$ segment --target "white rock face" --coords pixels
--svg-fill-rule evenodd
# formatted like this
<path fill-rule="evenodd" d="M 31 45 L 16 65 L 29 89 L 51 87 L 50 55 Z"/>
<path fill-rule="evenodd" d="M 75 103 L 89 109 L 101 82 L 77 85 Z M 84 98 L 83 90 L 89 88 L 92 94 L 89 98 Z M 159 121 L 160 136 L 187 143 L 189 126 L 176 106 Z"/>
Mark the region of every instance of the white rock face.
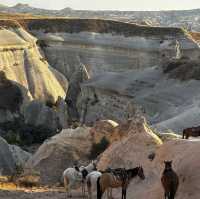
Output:
<path fill-rule="evenodd" d="M 44 40 L 48 46 L 44 50 L 45 54 L 52 65 L 58 70 L 64 73 L 69 79 L 71 74 L 76 68 L 76 58 L 77 54 L 81 57 L 81 61 L 85 64 L 90 74 L 94 76 L 107 71 L 118 72 L 133 69 L 138 69 L 158 65 L 162 61 L 163 57 L 176 57 L 176 37 L 171 35 L 158 36 L 158 35 L 150 37 L 140 36 L 131 36 L 127 37 L 120 35 L 90 32 L 70 33 L 61 32 L 51 33 L 45 33 L 45 30 L 38 30 L 40 31 L 32 30 L 33 34 L 40 40 Z M 181 52 L 185 56 L 189 56 L 194 59 L 199 56 L 197 43 L 196 44 L 189 39 L 183 34 L 177 38 L 180 46 Z"/>
<path fill-rule="evenodd" d="M 52 70 L 47 61 L 43 58 L 38 49 L 35 43 L 36 43 L 37 39 L 30 35 L 30 34 L 20 27 L 15 27 L 17 28 L 0 29 L 0 70 L 3 70 L 6 74 L 7 78 L 18 83 L 24 87 L 28 92 L 27 94 L 30 100 L 34 99 L 38 99 L 44 101 L 48 100 L 56 103 L 58 96 L 65 97 L 67 90 L 67 80 L 59 73 Z"/>
<path fill-rule="evenodd" d="M 78 70 L 79 63 L 78 58 L 85 66 L 91 80 L 81 83 L 81 89 L 82 89 L 77 101 L 77 106 L 81 121 L 92 122 L 99 119 L 110 119 L 118 121 L 126 120 L 128 117 L 133 116 L 136 108 L 135 104 L 140 105 L 146 114 L 150 124 L 159 129 L 165 131 L 171 129 L 175 131 L 180 131 L 187 126 L 197 125 L 200 118 L 197 100 L 199 96 L 199 81 L 194 80 L 181 82 L 179 80 L 169 79 L 167 75 L 163 73 L 162 66 L 170 59 L 182 56 L 187 57 L 191 60 L 198 60 L 200 53 L 198 45 L 193 41 L 191 37 L 180 29 L 174 28 L 165 28 L 140 26 L 111 21 L 91 20 L 81 20 L 79 21 L 71 19 L 62 21 L 62 26 L 50 20 L 41 22 L 36 21 L 31 23 L 30 30 L 37 38 L 45 43 L 42 48 L 48 60 L 54 67 L 65 75 L 70 80 L 74 73 Z"/>

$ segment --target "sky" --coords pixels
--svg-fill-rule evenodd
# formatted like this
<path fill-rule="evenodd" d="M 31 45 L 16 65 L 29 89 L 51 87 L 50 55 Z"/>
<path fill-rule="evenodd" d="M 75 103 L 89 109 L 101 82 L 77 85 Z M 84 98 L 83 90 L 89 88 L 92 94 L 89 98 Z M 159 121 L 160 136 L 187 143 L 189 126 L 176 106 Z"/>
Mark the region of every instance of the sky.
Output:
<path fill-rule="evenodd" d="M 70 7 L 74 9 L 87 10 L 133 10 L 131 11 L 138 10 L 176 10 L 189 9 L 200 8 L 200 0 L 0 0 L 0 4 L 8 5 L 10 6 L 14 5 L 18 3 L 26 3 L 30 5 L 31 6 L 42 8 L 51 9 L 62 9 L 66 7 Z"/>

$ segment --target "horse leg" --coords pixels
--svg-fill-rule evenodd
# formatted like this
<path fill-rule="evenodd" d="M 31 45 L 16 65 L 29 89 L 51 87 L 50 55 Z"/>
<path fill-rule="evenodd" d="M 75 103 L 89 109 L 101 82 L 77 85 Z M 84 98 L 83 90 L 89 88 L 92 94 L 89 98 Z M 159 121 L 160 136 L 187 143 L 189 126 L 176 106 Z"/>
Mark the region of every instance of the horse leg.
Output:
<path fill-rule="evenodd" d="M 67 198 L 70 197 L 70 184 L 68 178 L 67 179 L 64 175 L 64 185 L 66 192 Z"/>
<path fill-rule="evenodd" d="M 125 199 L 125 194 L 126 196 L 125 192 L 126 190 L 123 186 L 122 191 L 122 199 Z"/>
<path fill-rule="evenodd" d="M 85 182 L 82 182 L 82 196 L 85 197 Z"/>
<path fill-rule="evenodd" d="M 92 199 L 92 193 L 91 186 L 91 182 L 89 181 L 87 181 L 87 187 L 88 195 L 89 199 Z"/>
<path fill-rule="evenodd" d="M 106 192 L 107 198 L 108 199 L 110 198 L 110 195 L 109 190 L 110 192 L 109 187 Z"/>
<path fill-rule="evenodd" d="M 169 197 L 169 199 L 174 199 L 175 197 L 176 191 L 174 191 L 174 189 L 170 192 Z"/>
<path fill-rule="evenodd" d="M 98 177 L 97 182 L 97 199 L 101 199 L 103 194 L 105 191 L 105 187 L 102 187 L 100 181 L 100 177 Z"/>
<path fill-rule="evenodd" d="M 112 198 L 112 188 L 108 188 L 107 191 L 107 198 L 113 199 Z"/>
<path fill-rule="evenodd" d="M 107 198 L 110 199 L 111 199 L 112 195 L 111 190 L 113 189 L 109 188 L 108 188 L 106 192 Z"/>
<path fill-rule="evenodd" d="M 72 198 L 71 185 L 72 187 L 71 183 L 69 183 L 68 192 L 66 193 L 68 193 L 67 197 L 70 198 Z"/>

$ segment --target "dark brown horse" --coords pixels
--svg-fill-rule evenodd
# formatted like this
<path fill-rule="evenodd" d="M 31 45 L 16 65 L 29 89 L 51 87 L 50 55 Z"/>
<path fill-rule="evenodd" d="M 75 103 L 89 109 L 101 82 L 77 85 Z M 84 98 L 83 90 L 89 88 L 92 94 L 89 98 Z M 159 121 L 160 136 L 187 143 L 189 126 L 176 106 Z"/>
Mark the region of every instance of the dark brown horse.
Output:
<path fill-rule="evenodd" d="M 130 182 L 134 177 L 138 176 L 142 179 L 145 179 L 144 173 L 142 167 L 137 167 L 133 169 L 124 170 L 126 169 L 117 169 L 114 171 L 103 173 L 102 174 L 98 179 L 97 182 L 97 199 L 101 199 L 102 196 L 105 191 L 109 189 L 115 188 L 122 187 L 122 199 L 126 199 L 126 190 Z"/>
<path fill-rule="evenodd" d="M 200 126 L 196 126 L 198 127 L 193 127 L 184 129 L 183 131 L 182 138 L 185 139 L 183 138 L 188 139 L 191 135 L 192 137 L 196 137 L 200 136 Z"/>
<path fill-rule="evenodd" d="M 167 199 L 174 199 L 175 197 L 175 195 L 179 185 L 179 180 L 177 174 L 173 171 L 172 166 L 172 161 L 166 161 L 164 162 L 165 164 L 165 168 L 162 175 L 161 180 L 164 190 L 165 194 L 164 192 L 164 198 Z"/>

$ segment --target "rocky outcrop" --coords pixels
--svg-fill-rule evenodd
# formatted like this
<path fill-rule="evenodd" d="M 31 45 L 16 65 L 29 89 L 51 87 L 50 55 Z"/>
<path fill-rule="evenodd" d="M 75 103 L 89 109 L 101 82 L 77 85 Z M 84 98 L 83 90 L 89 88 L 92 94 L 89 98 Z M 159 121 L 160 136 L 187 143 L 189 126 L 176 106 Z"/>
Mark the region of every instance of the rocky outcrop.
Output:
<path fill-rule="evenodd" d="M 36 171 L 40 173 L 41 183 L 46 184 L 54 184 L 60 182 L 62 175 L 63 171 L 67 168 L 73 166 L 75 162 L 79 162 L 80 165 L 88 162 L 88 156 L 90 152 L 92 144 L 90 134 L 90 128 L 80 127 L 76 129 L 66 129 L 62 131 L 62 132 L 47 140 L 42 144 L 38 150 L 28 162 L 27 161 L 26 169 L 30 169 Z"/>
<path fill-rule="evenodd" d="M 105 138 L 109 143 L 110 144 L 114 142 L 114 141 L 121 140 L 122 135 L 117 131 L 117 127 L 120 125 L 114 121 L 110 120 L 101 120 L 96 122 L 95 122 L 94 126 L 91 128 L 90 132 L 92 136 L 93 142 L 94 143 L 100 143 L 103 138 Z"/>
<path fill-rule="evenodd" d="M 1 95 L 0 102 L 0 109 L 7 110 L 11 112 L 15 112 L 20 111 L 20 108 L 23 102 L 23 95 L 21 91 L 19 86 L 16 85 L 11 81 L 7 79 L 5 72 L 1 71 L 0 72 L 0 97 Z"/>
<path fill-rule="evenodd" d="M 107 168 L 108 167 L 114 168 L 118 168 L 122 167 L 127 168 L 135 167 L 139 165 L 146 167 L 145 163 L 149 161 L 148 156 L 156 151 L 158 147 L 162 144 L 162 142 L 151 130 L 146 123 L 144 119 L 144 118 L 139 117 L 133 119 L 129 121 L 128 122 L 126 126 L 126 132 L 124 128 L 123 134 L 127 135 L 123 137 L 122 140 L 115 142 L 102 154 L 100 160 L 98 164 L 98 168 L 103 170 Z"/>
<path fill-rule="evenodd" d="M 139 106 L 146 115 L 147 119 L 153 127 L 161 131 L 166 131 L 171 128 L 174 131 L 181 132 L 183 128 L 190 126 L 194 126 L 199 124 L 199 114 L 198 97 L 199 83 L 198 79 L 199 47 L 188 32 L 178 28 L 170 28 L 143 26 L 139 25 L 108 20 L 92 19 L 36 19 L 30 19 L 18 20 L 34 37 L 27 33 L 17 24 L 12 25 L 7 21 L 1 21 L 1 24 L 7 27 L 3 34 L 8 34 L 10 45 L 13 41 L 17 41 L 21 45 L 31 45 L 24 54 L 26 65 L 32 69 L 27 72 L 23 68 L 25 76 L 20 77 L 20 80 L 15 80 L 27 89 L 29 98 L 42 100 L 54 104 L 59 96 L 64 97 L 60 91 L 67 89 L 66 76 L 69 81 L 69 91 L 66 99 L 67 105 L 68 122 L 71 123 L 77 121 L 91 125 L 97 120 L 102 119 L 108 119 L 121 122 L 126 120 L 134 115 Z M 7 70 L 7 77 L 14 80 L 18 78 L 12 69 Z M 165 69 L 174 68 L 173 64 L 170 60 L 176 60 L 175 66 L 181 61 L 180 66 L 167 73 Z M 42 50 L 39 52 L 35 44 L 36 37 Z M 33 67 L 34 64 L 39 67 L 40 75 L 35 71 L 37 67 Z M 50 72 L 54 76 L 50 75 L 44 76 Z M 187 63 L 181 59 L 187 59 Z M 48 63 L 54 67 L 54 69 L 49 66 Z M 59 73 L 60 71 L 65 77 L 65 78 Z M 47 68 L 48 72 L 43 73 Z M 58 84 L 61 86 L 57 89 Z"/>
<path fill-rule="evenodd" d="M 25 124 L 26 124 L 38 127 L 38 123 L 45 128 L 53 130 L 57 129 L 58 124 L 54 124 L 60 122 L 63 127 L 67 127 L 67 110 L 65 102 L 62 106 L 60 98 L 65 99 L 68 88 L 68 81 L 62 74 L 51 67 L 36 44 L 37 38 L 34 37 L 23 28 L 18 22 L 9 20 L 0 20 L 0 71 L 1 78 L 0 87 L 0 93 L 1 97 L 0 102 L 0 111 L 1 117 L 0 124 L 0 128 L 4 128 L 6 123 L 14 122 L 20 117 L 22 122 L 26 117 Z M 59 110 L 52 108 L 59 98 Z M 33 110 L 33 104 L 37 104 L 39 102 L 40 106 L 34 107 L 34 111 Z M 16 128 L 22 124 L 13 125 L 16 127 L 15 132 L 20 130 Z M 32 111 L 38 112 L 31 116 Z M 45 115 L 48 119 L 46 120 L 42 115 Z M 47 123 L 47 121 L 54 120 Z M 50 105 L 50 108 L 46 107 Z"/>
<path fill-rule="evenodd" d="M 33 155 L 23 150 L 18 146 L 14 145 L 9 145 L 9 148 L 12 154 L 13 158 L 15 162 L 15 165 L 23 168 L 26 163 L 32 156 Z"/>
<path fill-rule="evenodd" d="M 1 158 L 0 165 L 0 174 L 3 175 L 8 175 L 8 176 L 13 174 L 16 172 L 16 168 L 18 167 L 23 168 L 28 159 L 31 157 L 31 154 L 22 150 L 20 147 L 13 145 L 9 145 L 1 136 L 0 139 L 0 160 Z"/>
<path fill-rule="evenodd" d="M 65 129 L 60 133 L 46 140 L 29 160 L 26 165 L 26 170 L 32 170 L 40 173 L 41 183 L 46 184 L 54 184 L 60 182 L 62 173 L 66 168 L 71 167 L 76 163 L 80 165 L 84 165 L 91 161 L 91 156 L 96 158 L 100 151 L 95 147 L 98 146 L 103 145 L 102 140 L 103 140 L 110 145 L 115 142 L 120 140 L 121 141 L 123 137 L 127 137 L 129 133 L 122 131 L 130 127 L 130 120 L 125 124 L 118 125 L 116 122 L 108 120 L 109 121 L 97 121 L 93 127 L 79 127 L 75 129 Z"/>
<path fill-rule="evenodd" d="M 60 122 L 59 117 L 56 111 L 39 101 L 34 101 L 30 103 L 25 108 L 24 114 L 25 124 L 35 126 L 35 128 L 39 127 L 40 126 L 45 126 L 45 127 L 53 132 L 56 132 L 58 128 L 59 129 L 61 130 L 62 129 L 62 125 Z"/>
<path fill-rule="evenodd" d="M 85 19 L 67 19 L 58 21 L 58 19 L 53 19 L 39 20 L 25 20 L 25 22 L 31 33 L 41 41 L 41 47 L 48 60 L 56 69 L 64 74 L 70 80 L 73 93 L 76 89 L 76 99 L 72 109 L 75 110 L 74 118 L 78 118 L 83 123 L 90 124 L 100 119 L 110 119 L 119 122 L 124 121 L 133 116 L 135 111 L 139 105 L 146 114 L 147 118 L 151 125 L 159 130 L 164 131 L 171 129 L 178 132 L 184 128 L 190 126 L 198 125 L 199 118 L 198 114 L 199 110 L 197 101 L 199 84 L 197 71 L 198 69 L 199 47 L 187 31 L 177 28 L 172 28 L 152 27 L 107 20 Z M 178 59 L 184 57 L 188 59 L 188 63 L 192 63 L 193 73 L 188 72 L 187 64 L 181 66 L 171 74 L 165 73 L 163 70 L 173 58 Z M 75 75 L 79 69 L 80 62 L 84 65 L 89 76 L 89 81 L 84 81 L 81 85 L 81 93 L 77 83 L 74 79 Z M 185 82 L 180 82 L 179 79 L 185 79 Z M 180 75 L 185 70 L 184 77 Z M 195 110 L 195 116 L 192 116 Z"/>
<path fill-rule="evenodd" d="M 62 87 L 62 82 L 58 82 L 61 80 L 56 78 L 63 75 L 56 73 L 56 75 L 48 68 L 52 68 L 42 56 L 39 51 L 36 45 L 37 39 L 24 30 L 20 25 L 15 22 L 10 21 L 1 21 L 0 25 L 5 27 L 0 30 L 0 46 L 1 50 L 0 55 L 1 59 L 0 70 L 4 71 L 8 79 L 15 81 L 26 88 L 28 92 L 30 99 L 37 99 L 45 101 L 48 100 L 54 102 L 57 100 L 58 96 L 65 97 L 67 90 L 62 89 L 67 86 L 65 85 Z"/>
<path fill-rule="evenodd" d="M 10 175 L 14 172 L 15 168 L 15 162 L 11 152 L 9 148 L 9 145 L 8 144 L 4 139 L 0 137 L 0 159 L 1 157 L 0 165 L 1 175 Z"/>
<path fill-rule="evenodd" d="M 123 138 L 122 140 L 112 144 L 101 156 L 98 166 L 101 169 L 105 169 L 109 167 L 117 168 L 121 167 L 130 168 L 142 165 L 146 179 L 143 181 L 136 177 L 131 182 L 127 190 L 127 198 L 138 198 L 143 199 L 147 198 L 152 199 L 158 199 L 163 197 L 164 193 L 160 180 L 162 172 L 164 168 L 164 160 L 173 160 L 173 169 L 178 173 L 180 183 L 176 198 L 179 199 L 185 199 L 189 198 L 194 199 L 199 197 L 199 181 L 200 177 L 197 171 L 200 165 L 200 161 L 197 150 L 200 145 L 199 139 L 186 141 L 178 139 L 167 141 L 163 143 L 153 135 L 150 128 L 144 123 L 135 119 L 131 124 L 128 136 Z M 121 197 L 121 189 L 114 190 L 114 197 Z"/>

